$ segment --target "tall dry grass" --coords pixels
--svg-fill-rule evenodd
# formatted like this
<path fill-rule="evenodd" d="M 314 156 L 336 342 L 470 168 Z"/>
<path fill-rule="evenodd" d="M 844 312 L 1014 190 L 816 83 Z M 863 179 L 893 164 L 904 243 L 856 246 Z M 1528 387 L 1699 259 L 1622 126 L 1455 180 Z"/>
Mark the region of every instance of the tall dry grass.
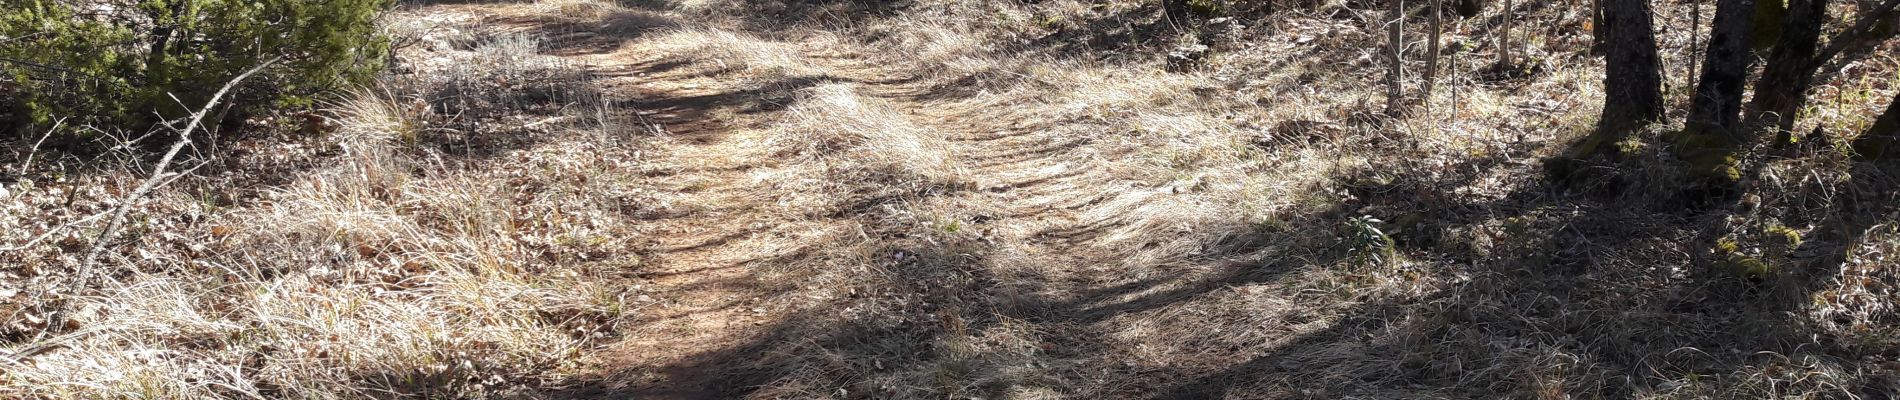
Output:
<path fill-rule="evenodd" d="M 243 171 L 284 176 L 284 184 L 259 191 L 254 199 L 220 200 L 207 193 L 168 188 L 141 210 L 148 222 L 134 223 L 136 239 L 98 268 L 115 271 L 107 285 L 70 296 L 60 311 L 68 334 L 25 337 L 11 346 L 0 381 L 0 396 L 22 398 L 347 398 L 415 396 L 441 398 L 532 396 L 574 371 L 576 360 L 641 306 L 629 302 L 624 284 L 598 280 L 599 271 L 638 263 L 625 244 L 633 234 L 618 215 L 641 205 L 624 172 L 638 160 L 625 156 L 638 150 L 612 147 L 589 84 L 573 72 L 545 71 L 568 66 L 525 61 L 537 56 L 532 40 L 503 38 L 464 54 L 463 68 L 425 73 L 543 78 L 544 87 L 527 78 L 512 92 L 448 75 L 399 80 L 379 88 L 351 92 L 330 111 L 336 130 L 311 143 L 338 153 L 313 160 L 311 170 Z M 456 120 L 485 112 L 474 107 L 503 107 L 492 120 L 513 121 L 540 136 L 540 146 L 479 152 L 455 151 L 439 132 L 475 129 Z M 510 168 L 470 167 L 505 159 Z M 429 97 L 445 90 L 461 101 Z"/>

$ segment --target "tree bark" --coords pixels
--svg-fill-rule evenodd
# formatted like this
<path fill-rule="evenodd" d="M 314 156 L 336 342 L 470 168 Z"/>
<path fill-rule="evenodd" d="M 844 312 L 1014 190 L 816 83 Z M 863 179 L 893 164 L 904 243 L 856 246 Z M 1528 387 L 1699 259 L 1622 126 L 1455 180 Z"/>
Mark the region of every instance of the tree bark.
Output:
<path fill-rule="evenodd" d="M 1399 115 L 1402 111 L 1404 97 L 1402 84 L 1403 78 L 1403 39 L 1402 35 L 1403 23 L 1403 0 L 1392 0 L 1391 19 L 1388 23 L 1389 47 L 1389 69 L 1387 74 L 1388 86 L 1388 95 L 1386 111 L 1388 115 Z"/>
<path fill-rule="evenodd" d="M 1876 31 L 1880 22 L 1892 15 L 1896 9 L 1900 9 L 1900 0 L 1887 0 L 1872 11 L 1862 15 L 1855 25 L 1839 33 L 1830 39 L 1827 46 L 1815 58 L 1817 64 L 1825 64 L 1863 37 Z"/>
<path fill-rule="evenodd" d="M 1692 22 L 1689 30 L 1691 35 L 1690 56 L 1692 58 L 1699 56 L 1698 52 L 1702 47 L 1700 32 L 1702 13 L 1702 0 L 1690 0 L 1692 4 Z M 1695 79 L 1697 75 L 1699 63 L 1693 62 L 1687 62 L 1689 72 L 1683 77 L 1686 79 Z"/>
<path fill-rule="evenodd" d="M 1187 0 L 1163 0 L 1163 6 L 1164 16 L 1168 18 L 1170 24 L 1179 29 L 1186 25 L 1189 19 L 1188 13 L 1189 5 Z"/>
<path fill-rule="evenodd" d="M 1598 128 L 1598 135 L 1608 134 L 1611 139 L 1620 140 L 1628 131 L 1659 120 L 1662 116 L 1661 79 L 1656 42 L 1651 17 L 1652 12 L 1648 0 L 1604 0 L 1607 41 L 1605 88 L 1606 95 Z"/>
<path fill-rule="evenodd" d="M 1853 142 L 1853 148 L 1859 158 L 1869 160 L 1877 160 L 1890 161 L 1900 158 L 1900 95 L 1896 95 L 1887 108 L 1876 121 Z"/>
<path fill-rule="evenodd" d="M 1457 0 L 1455 7 L 1458 14 L 1463 18 L 1471 18 L 1480 14 L 1488 0 Z"/>
<path fill-rule="evenodd" d="M 1421 95 L 1428 111 L 1430 108 L 1431 97 L 1435 87 L 1441 47 L 1440 42 L 1440 37 L 1442 29 L 1442 4 L 1445 0 L 1433 0 L 1431 9 L 1430 28 L 1428 39 L 1428 50 L 1426 56 L 1426 66 L 1424 74 L 1425 83 Z"/>
<path fill-rule="evenodd" d="M 1719 184 L 1736 182 L 1741 178 L 1738 166 L 1740 148 L 1745 146 L 1747 137 L 1739 125 L 1742 97 L 1746 82 L 1747 72 L 1753 61 L 1749 38 L 1752 31 L 1754 0 L 1720 0 L 1717 5 L 1708 47 L 1700 79 L 1696 87 L 1685 129 L 1674 137 L 1675 150 L 1678 157 L 1689 163 L 1691 175 Z"/>
<path fill-rule="evenodd" d="M 1757 0 L 1754 5 L 1752 24 L 1751 46 L 1759 53 L 1767 53 L 1773 47 L 1780 44 L 1786 27 L 1784 22 L 1789 19 L 1788 13 L 1790 8 L 1797 5 L 1789 4 L 1793 0 Z"/>
<path fill-rule="evenodd" d="M 1510 35 L 1514 5 L 1512 0 L 1505 0 L 1501 12 L 1502 27 L 1498 36 L 1499 56 L 1496 64 L 1501 68 L 1512 65 L 1512 59 Z"/>
<path fill-rule="evenodd" d="M 1789 10 L 1782 24 L 1782 35 L 1769 58 L 1762 77 L 1758 81 L 1750 113 L 1750 120 L 1777 129 L 1777 144 L 1785 144 L 1792 140 L 1791 132 L 1796 122 L 1797 114 L 1806 101 L 1806 92 L 1820 63 L 1815 56 L 1829 0 L 1789 0 Z"/>
<path fill-rule="evenodd" d="M 1605 49 L 1607 37 L 1604 14 L 1604 0 L 1592 0 L 1591 9 L 1592 45 L 1590 51 L 1593 54 L 1599 54 Z"/>
<path fill-rule="evenodd" d="M 1663 105 L 1661 87 L 1662 77 L 1649 0 L 1602 0 L 1605 67 L 1604 89 L 1606 94 L 1597 127 L 1589 136 L 1570 147 L 1565 156 L 1552 159 L 1545 165 L 1548 176 L 1561 182 L 1573 183 L 1585 181 L 1591 171 L 1602 171 L 1583 167 L 1587 160 L 1602 158 L 1617 161 L 1628 159 L 1621 144 L 1629 138 L 1630 133 L 1663 119 Z"/>

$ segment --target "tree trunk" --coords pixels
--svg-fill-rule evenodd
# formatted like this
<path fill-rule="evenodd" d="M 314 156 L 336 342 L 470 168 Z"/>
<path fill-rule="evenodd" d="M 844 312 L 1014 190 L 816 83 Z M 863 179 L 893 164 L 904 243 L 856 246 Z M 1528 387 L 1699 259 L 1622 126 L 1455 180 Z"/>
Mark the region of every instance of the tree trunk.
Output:
<path fill-rule="evenodd" d="M 1887 108 L 1869 129 L 1863 132 L 1853 143 L 1853 148 L 1860 158 L 1868 160 L 1878 160 L 1891 161 L 1900 158 L 1900 95 L 1896 95 Z"/>
<path fill-rule="evenodd" d="M 1604 0 L 1607 41 L 1605 90 L 1606 96 L 1598 128 L 1598 135 L 1608 134 L 1619 141 L 1628 131 L 1659 120 L 1662 116 L 1661 79 L 1656 42 L 1651 17 L 1652 13 L 1648 0 Z"/>
<path fill-rule="evenodd" d="M 1773 47 L 1780 44 L 1783 33 L 1786 27 L 1784 23 L 1789 17 L 1788 13 L 1790 8 L 1798 5 L 1788 4 L 1794 0 L 1756 0 L 1754 8 L 1752 23 L 1751 47 L 1759 53 L 1766 53 Z"/>
<path fill-rule="evenodd" d="M 1630 133 L 1663 119 L 1663 105 L 1661 89 L 1662 77 L 1649 0 L 1603 0 L 1603 39 L 1606 63 L 1604 84 L 1605 96 L 1599 121 L 1593 133 L 1567 150 L 1566 156 L 1554 158 L 1546 166 L 1546 174 L 1562 182 L 1578 182 L 1597 169 L 1583 168 L 1584 162 L 1589 159 L 1606 158 L 1616 162 L 1628 158 L 1620 144 L 1629 138 Z"/>
<path fill-rule="evenodd" d="M 1601 54 L 1605 47 L 1607 37 L 1604 14 L 1604 0 L 1592 0 L 1591 7 L 1592 39 L 1592 45 L 1590 51 L 1593 54 Z"/>
<path fill-rule="evenodd" d="M 1702 47 L 1700 32 L 1702 13 L 1702 0 L 1691 0 L 1692 6 L 1692 23 L 1690 29 L 1691 38 L 1690 51 L 1690 56 L 1692 59 L 1701 55 L 1697 53 Z M 1694 62 L 1687 63 L 1689 69 L 1688 74 L 1683 77 L 1686 79 L 1695 79 L 1698 71 L 1697 69 L 1699 64 Z"/>
<path fill-rule="evenodd" d="M 1404 44 L 1402 35 L 1403 23 L 1403 0 L 1392 0 L 1393 6 L 1391 13 L 1391 19 L 1388 23 L 1389 45 L 1389 69 L 1387 74 L 1388 86 L 1388 95 L 1386 111 L 1388 115 L 1401 115 L 1403 104 L 1403 48 Z"/>
<path fill-rule="evenodd" d="M 1878 25 L 1887 18 L 1894 15 L 1895 10 L 1900 8 L 1900 0 L 1887 0 L 1871 11 L 1860 16 L 1855 25 L 1839 33 L 1830 39 L 1827 46 L 1815 58 L 1815 64 L 1825 64 L 1867 35 L 1874 35 L 1878 29 Z"/>
<path fill-rule="evenodd" d="M 1789 0 L 1789 9 L 1784 21 L 1781 36 L 1769 58 L 1762 77 L 1758 81 L 1751 109 L 1751 121 L 1776 128 L 1778 144 L 1786 144 L 1792 140 L 1791 132 L 1796 122 L 1797 114 L 1806 101 L 1806 92 L 1820 63 L 1816 62 L 1815 55 L 1829 0 Z"/>
<path fill-rule="evenodd" d="M 1878 38 L 1884 38 L 1891 37 L 1900 32 L 1900 15 L 1889 13 L 1873 13 L 1868 15 L 1875 21 L 1869 34 L 1873 35 Z M 1877 0 L 1862 0 L 1860 9 L 1867 10 L 1865 9 L 1879 10 L 1883 8 L 1883 3 Z"/>
<path fill-rule="evenodd" d="M 1605 96 L 1598 125 L 1593 133 L 1570 148 L 1566 157 L 1560 159 L 1546 171 L 1559 179 L 1570 179 L 1578 171 L 1576 161 L 1604 156 L 1617 160 L 1623 159 L 1619 144 L 1627 139 L 1631 132 L 1658 121 L 1664 116 L 1661 89 L 1662 78 L 1649 0 L 1603 0 L 1606 64 L 1604 84 Z"/>
<path fill-rule="evenodd" d="M 1511 66 L 1512 60 L 1510 34 L 1512 24 L 1514 5 L 1512 0 L 1505 0 L 1501 12 L 1502 27 L 1498 36 L 1499 57 L 1496 64 L 1501 68 Z"/>
<path fill-rule="evenodd" d="M 1480 14 L 1488 0 L 1457 0 L 1455 7 L 1458 14 L 1463 18 L 1471 18 Z"/>
<path fill-rule="evenodd" d="M 1431 97 L 1435 86 L 1440 54 L 1440 36 L 1442 29 L 1442 4 L 1445 0 L 1433 0 L 1431 9 L 1430 30 L 1428 38 L 1428 50 L 1426 56 L 1426 66 L 1424 74 L 1425 83 L 1421 95 L 1428 111 L 1430 108 Z"/>
<path fill-rule="evenodd" d="M 1179 29 L 1184 27 L 1187 23 L 1189 19 L 1188 12 L 1190 7 L 1187 0 L 1163 0 L 1163 8 L 1164 14 L 1168 19 L 1170 24 Z"/>
<path fill-rule="evenodd" d="M 1723 184 L 1737 182 L 1741 178 L 1738 164 L 1740 151 L 1748 140 L 1740 124 L 1741 101 L 1752 57 L 1749 38 L 1752 31 L 1754 0 L 1719 0 L 1700 80 L 1697 84 L 1686 126 L 1674 139 L 1677 156 L 1689 163 L 1691 174 L 1712 183 Z"/>
<path fill-rule="evenodd" d="M 177 1 L 164 8 L 158 8 L 148 9 L 146 15 L 155 25 L 151 31 L 152 43 L 147 52 L 144 72 L 147 80 L 157 79 L 170 74 L 166 71 L 164 62 L 170 50 L 169 46 L 182 20 L 189 18 L 185 13 L 189 4 L 184 1 Z"/>

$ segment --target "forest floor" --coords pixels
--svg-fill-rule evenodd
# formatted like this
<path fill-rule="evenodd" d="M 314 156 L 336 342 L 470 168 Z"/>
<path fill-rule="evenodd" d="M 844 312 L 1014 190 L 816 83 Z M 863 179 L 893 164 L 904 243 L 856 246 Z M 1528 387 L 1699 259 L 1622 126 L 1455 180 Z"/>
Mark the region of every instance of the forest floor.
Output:
<path fill-rule="evenodd" d="M 1459 43 L 1438 83 L 1404 119 L 1386 116 L 1371 16 L 1336 5 L 1177 24 L 1147 2 L 942 2 L 889 10 L 852 2 L 540 2 L 443 2 L 406 5 L 387 19 L 397 56 L 382 81 L 334 103 L 302 138 L 245 138 L 137 208 L 140 219 L 109 251 L 110 285 L 90 292 L 60 285 L 88 238 L 59 232 L 112 203 L 142 176 L 132 172 L 51 173 L 79 161 L 53 156 L 8 188 L 0 256 L 16 279 L 2 285 L 0 396 L 67 398 L 305 397 L 546 398 L 1643 398 L 1890 397 L 1900 394 L 1900 276 L 1892 175 L 1830 150 L 1892 97 L 1895 39 L 1847 57 L 1845 72 L 1824 77 L 1808 121 L 1825 133 L 1809 146 L 1750 163 L 1750 191 L 1737 205 L 1680 208 L 1666 168 L 1637 169 L 1619 196 L 1547 185 L 1541 163 L 1589 131 L 1601 102 L 1601 60 L 1588 54 L 1587 15 L 1551 2 L 1528 2 L 1521 11 L 1522 69 L 1491 69 L 1493 15 L 1451 23 L 1445 41 Z M 1687 3 L 1658 8 L 1663 26 L 1688 24 Z M 1665 48 L 1691 47 L 1693 28 L 1661 32 Z M 1657 145 L 1629 150 L 1650 167 L 1670 165 Z M 1693 51 L 1665 51 L 1666 69 L 1686 69 Z M 1671 74 L 1671 108 L 1681 110 L 1686 86 Z M 1733 256 L 1771 266 L 1737 271 Z"/>

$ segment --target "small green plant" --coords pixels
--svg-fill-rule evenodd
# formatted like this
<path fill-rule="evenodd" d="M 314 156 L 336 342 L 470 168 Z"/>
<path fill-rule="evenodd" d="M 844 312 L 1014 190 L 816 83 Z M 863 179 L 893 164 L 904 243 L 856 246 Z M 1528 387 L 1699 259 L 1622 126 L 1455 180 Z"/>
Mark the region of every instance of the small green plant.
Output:
<path fill-rule="evenodd" d="M 90 2 L 12 1 L 0 21 L 0 93 L 0 120 L 16 123 L 1 130 L 47 125 L 61 117 L 80 118 L 65 125 L 143 129 L 150 124 L 190 114 L 186 107 L 203 104 L 218 88 L 239 74 L 272 59 L 281 60 L 229 94 L 234 113 L 219 109 L 216 115 L 230 118 L 261 107 L 309 105 L 314 94 L 365 81 L 379 69 L 388 44 L 374 23 L 380 14 L 394 4 L 392 0 L 106 0 Z M 65 134 L 85 132 L 74 128 Z"/>
<path fill-rule="evenodd" d="M 1226 13 L 1229 5 L 1223 0 L 1187 0 L 1186 2 L 1189 11 L 1198 16 L 1206 18 L 1218 17 Z"/>
<path fill-rule="evenodd" d="M 1802 238 L 1799 232 L 1791 228 L 1778 224 L 1774 224 L 1765 229 L 1763 241 L 1764 251 L 1776 256 L 1789 256 L 1802 244 Z"/>
<path fill-rule="evenodd" d="M 955 219 L 951 219 L 947 221 L 940 221 L 938 224 L 938 229 L 944 232 L 953 234 L 958 232 L 962 229 L 961 222 Z"/>
<path fill-rule="evenodd" d="M 1736 273 L 1740 277 L 1755 280 L 1765 279 L 1775 273 L 1778 265 L 1790 263 L 1789 259 L 1802 242 L 1801 234 L 1795 229 L 1776 223 L 1770 223 L 1755 233 L 1740 233 L 1719 239 L 1713 248 L 1724 257 L 1720 264 Z"/>
<path fill-rule="evenodd" d="M 1392 257 L 1395 245 L 1394 240 L 1378 227 L 1383 221 L 1370 215 L 1364 215 L 1347 220 L 1345 224 L 1344 246 L 1351 257 L 1373 264 L 1383 264 Z"/>

